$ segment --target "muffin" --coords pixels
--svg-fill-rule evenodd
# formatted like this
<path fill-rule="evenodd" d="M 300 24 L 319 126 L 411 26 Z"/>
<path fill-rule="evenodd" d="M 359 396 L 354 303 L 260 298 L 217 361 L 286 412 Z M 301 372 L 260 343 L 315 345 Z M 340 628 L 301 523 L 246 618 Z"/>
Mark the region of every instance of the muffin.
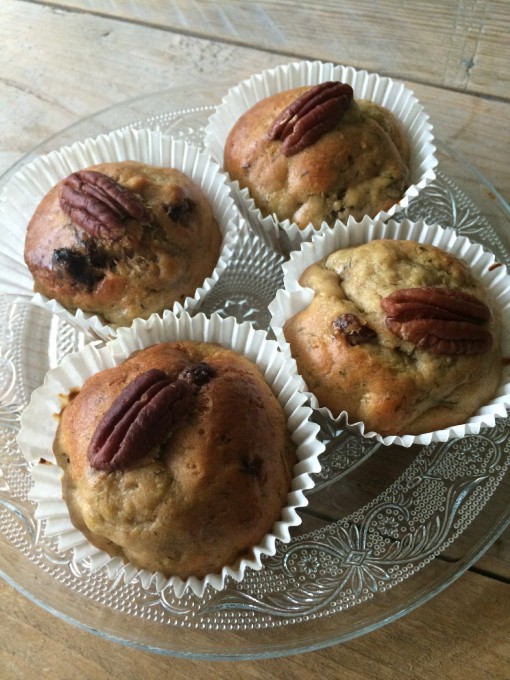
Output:
<path fill-rule="evenodd" d="M 248 191 L 264 217 L 274 215 L 281 221 L 288 220 L 304 230 L 310 223 L 317 230 L 324 222 L 332 226 L 336 220 L 360 219 L 365 215 L 374 216 L 398 203 L 411 183 L 409 139 L 399 121 L 387 108 L 367 99 L 354 99 L 352 86 L 337 81 L 328 81 L 314 85 L 307 85 L 275 93 L 259 101 L 242 115 L 232 127 L 224 145 L 224 166 L 230 177 Z"/>
<path fill-rule="evenodd" d="M 494 397 L 502 377 L 501 322 L 498 310 L 487 289 L 462 260 L 436 246 L 411 240 L 394 240 L 384 238 L 337 251 L 306 268 L 299 280 L 301 286 L 312 289 L 314 293 L 310 304 L 287 320 L 282 330 L 309 390 L 316 396 L 320 406 L 329 408 L 334 417 L 345 411 L 350 422 L 362 422 L 366 430 L 383 435 L 417 435 L 465 423 L 478 409 Z"/>
<path fill-rule="evenodd" d="M 143 569 L 183 578 L 204 576 L 245 557 L 278 520 L 287 499 L 296 456 L 283 409 L 255 363 L 235 352 L 213 343 L 185 340 L 159 343 L 135 353 L 119 366 L 101 371 L 87 379 L 77 394 L 70 394 L 60 418 L 54 444 L 55 455 L 63 471 L 63 493 L 74 525 L 96 546 Z"/>
<path fill-rule="evenodd" d="M 24 250 L 25 261 L 34 279 L 34 291 L 55 300 L 71 312 L 79 309 L 86 313 L 97 314 L 103 321 L 116 325 L 129 325 L 135 317 L 148 318 L 152 312 L 160 312 L 191 295 L 213 271 L 219 256 L 223 236 L 208 200 L 198 185 L 177 169 L 157 167 L 134 161 L 120 161 L 95 165 L 73 173 L 59 182 L 44 196 L 28 224 Z"/>

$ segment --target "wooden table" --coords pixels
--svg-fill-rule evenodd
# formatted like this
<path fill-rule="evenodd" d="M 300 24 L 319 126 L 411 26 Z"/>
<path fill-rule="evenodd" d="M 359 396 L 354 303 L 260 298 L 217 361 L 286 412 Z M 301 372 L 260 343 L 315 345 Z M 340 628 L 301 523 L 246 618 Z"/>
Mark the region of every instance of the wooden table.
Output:
<path fill-rule="evenodd" d="M 86 0 L 35 1 L 3 0 L 0 4 L 0 174 L 38 143 L 87 115 L 132 97 L 184 84 L 215 82 L 228 86 L 259 70 L 299 58 L 316 58 L 378 72 L 404 81 L 427 107 L 437 136 L 479 169 L 507 201 L 510 196 L 510 50 L 510 4 L 505 0 L 448 0 L 444 2 L 381 0 L 336 1 L 316 0 L 301 6 L 286 0 L 272 2 L 153 0 L 142 2 Z M 164 657 L 116 645 L 69 625 L 38 608 L 6 582 L 0 581 L 0 678 L 124 678 L 220 678 L 300 678 L 315 677 L 365 679 L 424 678 L 510 678 L 510 533 L 508 529 L 479 562 L 443 593 L 405 617 L 370 634 L 341 645 L 282 659 L 214 663 Z"/>

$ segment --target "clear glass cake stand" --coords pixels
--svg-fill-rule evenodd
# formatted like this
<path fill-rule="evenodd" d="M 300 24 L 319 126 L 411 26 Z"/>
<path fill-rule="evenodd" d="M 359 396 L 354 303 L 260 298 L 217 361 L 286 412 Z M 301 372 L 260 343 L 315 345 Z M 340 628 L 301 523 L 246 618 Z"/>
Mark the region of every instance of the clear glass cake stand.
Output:
<path fill-rule="evenodd" d="M 16 443 L 20 413 L 48 370 L 87 340 L 65 322 L 30 304 L 28 297 L 0 294 L 0 572 L 6 580 L 35 603 L 68 622 L 110 640 L 151 651 L 195 659 L 241 659 L 266 658 L 302 652 L 340 643 L 367 633 L 412 611 L 448 586 L 478 560 L 510 523 L 510 432 L 506 418 L 477 435 L 422 447 L 385 447 L 340 430 L 325 418 L 318 421 L 327 448 L 302 521 L 289 544 L 279 546 L 276 555 L 265 560 L 262 571 L 249 573 L 240 584 L 232 582 L 222 592 L 208 591 L 202 599 L 190 594 L 178 599 L 171 592 L 146 590 L 137 582 L 112 581 L 105 572 L 90 574 L 86 565 L 74 563 L 72 551 L 59 551 L 53 541 L 43 536 L 33 503 L 26 498 L 32 479 Z M 486 179 L 450 148 L 438 140 L 439 171 L 437 178 L 401 216 L 451 227 L 495 253 L 499 261 L 508 264 L 510 209 Z M 177 88 L 132 100 L 81 120 L 38 146 L 0 177 L 0 197 L 17 171 L 37 156 L 79 140 L 124 127 L 157 129 L 201 146 L 206 121 L 228 86 Z M 281 282 L 282 257 L 250 233 L 240 240 L 232 262 L 201 308 L 205 313 L 217 311 L 268 329 L 268 306 Z"/>

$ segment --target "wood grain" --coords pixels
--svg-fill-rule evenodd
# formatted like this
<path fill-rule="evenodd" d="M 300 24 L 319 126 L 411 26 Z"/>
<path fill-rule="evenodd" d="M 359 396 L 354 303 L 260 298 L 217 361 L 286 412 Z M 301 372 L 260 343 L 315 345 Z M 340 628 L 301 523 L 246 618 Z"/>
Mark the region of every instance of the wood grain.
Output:
<path fill-rule="evenodd" d="M 0 580 L 0 609 L 3 613 L 0 623 L 0 678 L 5 679 L 39 680 L 46 677 L 55 680 L 98 680 L 106 677 L 112 680 L 138 680 L 142 678 L 184 680 L 191 675 L 198 680 L 219 678 L 265 680 L 287 680 L 291 678 L 341 678 L 345 680 L 427 680 L 438 677 L 454 680 L 507 680 L 510 666 L 510 649 L 507 638 L 510 627 L 510 587 L 480 575 L 469 573 L 430 602 L 404 617 L 364 637 L 339 645 L 295 656 L 255 661 L 193 661 L 156 655 L 118 645 L 71 626 L 34 605 Z"/>
<path fill-rule="evenodd" d="M 7 58 L 0 52 L 0 100 L 8 103 L 8 121 L 5 106 L 0 112 L 0 121 L 5 127 L 0 154 L 0 172 L 21 154 L 64 127 L 89 114 L 138 95 L 190 83 L 190 72 L 196 85 L 224 85 L 225 89 L 253 73 L 289 61 L 284 55 L 275 55 L 242 47 L 175 34 L 162 30 L 97 16 L 63 11 L 18 0 L 0 3 L 0 44 L 14 41 Z M 504 126 L 506 103 L 412 82 L 405 80 L 423 104 L 430 117 L 436 135 L 478 168 L 483 168 L 488 179 L 508 201 L 510 197 L 508 162 L 510 155 L 510 126 Z M 58 40 L 48 40 L 47 35 L 58 34 Z M 9 121 L 16 121 L 17 125 L 8 125 Z"/>
<path fill-rule="evenodd" d="M 58 3 L 3 0 L 0 4 L 0 172 L 37 144 L 85 116 L 138 95 L 191 84 L 227 87 L 255 72 L 302 56 L 352 64 L 402 79 L 419 97 L 431 117 L 436 135 L 480 170 L 506 199 L 510 198 L 509 54 L 510 4 L 505 0 L 447 0 L 443 3 L 359 0 L 356 4 L 333 0 L 313 0 L 306 6 L 286 0 L 242 2 L 136 0 L 62 0 Z M 348 643 L 302 655 L 252 662 L 211 662 L 169 658 L 122 647 L 71 626 L 32 604 L 8 584 L 0 580 L 0 680 L 23 678 L 82 679 L 196 678 L 345 678 L 349 680 L 396 680 L 441 678 L 475 680 L 510 678 L 510 528 L 471 570 L 424 606 L 388 626 Z M 350 489 L 343 489 L 356 503 L 378 486 L 375 478 L 365 487 L 353 476 Z"/>
<path fill-rule="evenodd" d="M 425 0 L 414 0 L 411 6 L 396 0 L 379 0 L 375 6 L 372 0 L 359 0 L 354 3 L 322 2 L 296 3 L 292 0 L 265 1 L 252 3 L 235 0 L 225 3 L 218 3 L 211 0 L 174 0 L 166 3 L 164 12 L 158 0 L 139 2 L 120 0 L 108 3 L 97 0 L 57 0 L 56 5 L 152 25 L 189 34 L 280 53 L 347 64 L 392 76 L 404 77 L 413 81 L 438 85 L 467 92 L 509 98 L 510 72 L 510 53 L 506 37 L 510 32 L 510 19 L 506 0 L 449 0 L 431 3 Z"/>

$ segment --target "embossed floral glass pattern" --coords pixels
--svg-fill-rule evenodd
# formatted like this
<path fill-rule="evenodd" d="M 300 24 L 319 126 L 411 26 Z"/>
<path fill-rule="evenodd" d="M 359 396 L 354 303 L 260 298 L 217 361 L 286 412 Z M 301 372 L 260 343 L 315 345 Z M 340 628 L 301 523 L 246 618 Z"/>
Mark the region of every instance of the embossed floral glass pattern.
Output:
<path fill-rule="evenodd" d="M 7 577 L 44 605 L 87 628 L 123 642 L 168 653 L 222 658 L 269 656 L 331 644 L 363 633 L 404 613 L 462 573 L 509 521 L 508 502 L 500 502 L 509 483 L 510 449 L 508 421 L 503 419 L 481 434 L 395 453 L 387 476 L 377 478 L 392 450 L 337 429 L 327 418 L 316 415 L 326 449 L 303 522 L 289 544 L 279 546 L 275 556 L 265 559 L 262 571 L 249 573 L 240 585 L 232 581 L 223 592 L 207 591 L 202 599 L 190 594 L 176 599 L 170 590 L 143 589 L 139 581 L 110 580 L 104 572 L 88 573 L 87 564 L 74 562 L 72 548 L 58 551 L 55 539 L 42 537 L 40 521 L 34 514 L 34 504 L 27 500 L 32 478 L 16 444 L 20 413 L 49 368 L 56 366 L 64 355 L 82 346 L 85 338 L 65 322 L 17 296 L 0 295 L 0 539 L 6 550 L 21 555 L 29 576 L 4 569 Z M 247 232 L 238 243 L 231 262 L 200 310 L 208 313 L 216 311 L 267 329 L 269 320 L 267 307 L 282 279 L 282 257 Z M 437 179 L 398 217 L 438 222 L 482 243 L 504 262 L 508 260 L 507 242 L 472 200 L 440 168 Z M 202 141 L 201 132 L 212 107 L 155 115 L 132 126 L 151 126 L 196 144 Z M 58 603 L 61 592 L 77 600 L 73 614 Z M 55 584 L 54 592 L 37 590 L 37 576 Z M 196 630 L 197 637 L 172 638 L 171 630 Z M 238 633 L 237 642 L 221 644 L 221 636 L 229 631 Z M 258 638 L 256 632 L 271 628 L 271 637 Z M 168 631 L 167 640 L 158 632 L 161 625 Z M 95 627 L 93 615 L 99 611 L 103 613 Z"/>

